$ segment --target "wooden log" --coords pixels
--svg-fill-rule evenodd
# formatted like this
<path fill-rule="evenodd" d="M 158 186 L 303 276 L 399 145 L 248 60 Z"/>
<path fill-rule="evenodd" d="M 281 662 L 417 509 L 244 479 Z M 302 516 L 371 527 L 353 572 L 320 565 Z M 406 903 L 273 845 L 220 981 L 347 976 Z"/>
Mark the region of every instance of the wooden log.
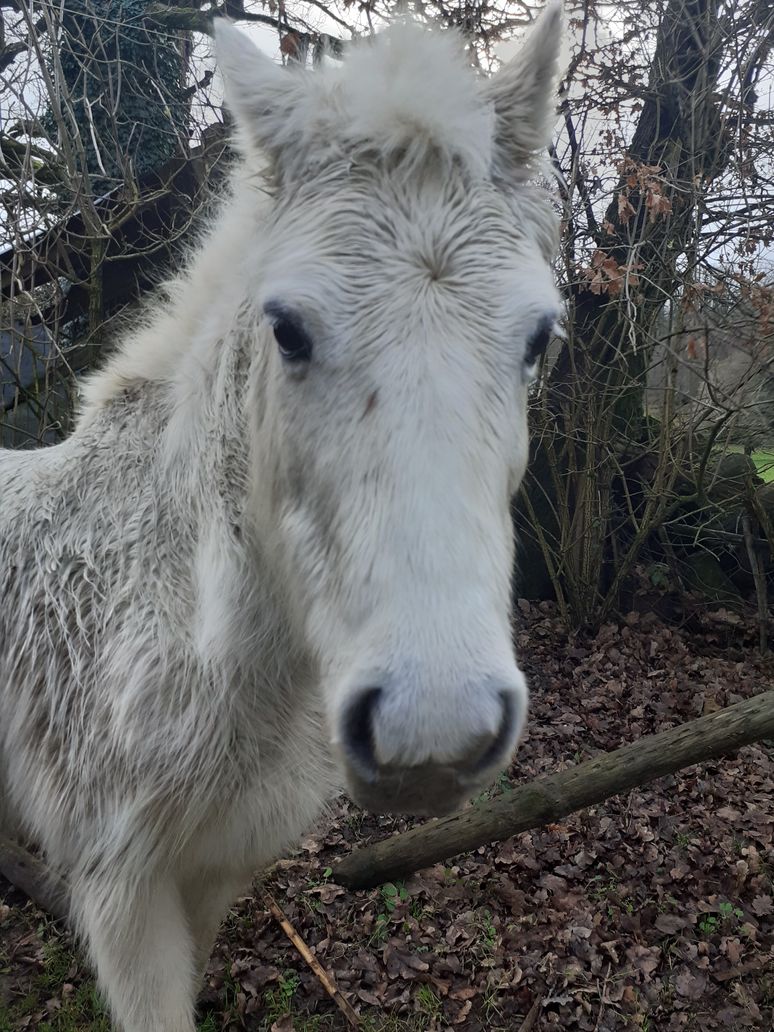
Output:
<path fill-rule="evenodd" d="M 15 842 L 0 836 L 0 873 L 14 886 L 23 892 L 38 906 L 54 917 L 66 923 L 68 915 L 68 891 L 65 881 L 49 868 L 39 859 Z"/>
<path fill-rule="evenodd" d="M 774 690 L 635 742 L 581 764 L 515 788 L 510 794 L 478 804 L 456 814 L 442 818 L 354 852 L 334 866 L 333 880 L 349 888 L 366 888 L 402 877 L 463 852 L 554 822 L 569 814 L 693 764 L 717 758 L 753 742 L 774 736 Z"/>

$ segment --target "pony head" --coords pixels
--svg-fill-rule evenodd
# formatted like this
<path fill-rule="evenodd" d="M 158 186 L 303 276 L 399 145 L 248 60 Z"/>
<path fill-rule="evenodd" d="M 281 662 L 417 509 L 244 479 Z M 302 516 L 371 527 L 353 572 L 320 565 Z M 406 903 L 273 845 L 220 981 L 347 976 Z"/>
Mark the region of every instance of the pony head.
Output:
<path fill-rule="evenodd" d="M 488 81 L 473 73 L 454 34 L 403 23 L 355 46 L 341 65 L 314 72 L 276 66 L 226 21 L 216 23 L 217 53 L 249 180 L 265 176 L 274 200 L 251 271 L 261 360 L 251 417 L 252 512 L 292 614 L 320 673 L 332 741 L 356 800 L 380 812 L 441 813 L 475 792 L 509 761 L 524 725 L 528 692 L 514 655 L 510 621 L 510 582 L 513 558 L 510 500 L 520 483 L 527 458 L 527 386 L 560 304 L 550 267 L 557 222 L 546 197 L 528 183 L 534 160 L 549 140 L 561 29 L 560 7 L 549 7 L 518 56 Z"/>

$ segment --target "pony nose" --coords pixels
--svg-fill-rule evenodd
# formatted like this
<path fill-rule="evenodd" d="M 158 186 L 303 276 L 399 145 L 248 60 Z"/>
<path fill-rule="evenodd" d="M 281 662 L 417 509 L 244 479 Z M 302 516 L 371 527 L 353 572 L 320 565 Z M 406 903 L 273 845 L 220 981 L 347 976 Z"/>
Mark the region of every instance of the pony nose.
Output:
<path fill-rule="evenodd" d="M 388 766 L 422 766 L 428 763 L 444 767 L 461 779 L 474 778 L 504 760 L 513 747 L 520 719 L 520 706 L 515 692 L 502 690 L 498 692 L 499 721 L 490 727 L 470 728 L 468 734 L 457 735 L 455 755 L 449 755 L 445 749 L 443 756 L 428 755 L 421 762 L 411 761 L 401 764 L 399 757 L 391 760 Z M 341 740 L 347 760 L 362 779 L 372 784 L 378 780 L 384 767 L 377 758 L 376 723 L 385 694 L 381 687 L 370 687 L 360 692 L 344 712 Z"/>
<path fill-rule="evenodd" d="M 378 776 L 378 764 L 375 753 L 374 718 L 382 692 L 382 688 L 374 687 L 361 692 L 345 711 L 343 724 L 342 743 L 346 757 L 361 778 L 368 782 L 375 782 Z"/>

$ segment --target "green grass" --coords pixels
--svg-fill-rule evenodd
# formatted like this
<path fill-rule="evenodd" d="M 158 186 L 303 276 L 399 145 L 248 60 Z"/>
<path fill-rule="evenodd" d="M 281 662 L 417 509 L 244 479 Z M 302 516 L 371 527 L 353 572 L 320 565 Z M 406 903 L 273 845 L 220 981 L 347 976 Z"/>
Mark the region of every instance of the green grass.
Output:
<path fill-rule="evenodd" d="M 79 987 L 63 1004 L 61 1010 L 48 1021 L 42 1022 L 39 1027 L 39 1032 L 111 1032 L 111 1025 L 102 1001 L 93 985 L 87 983 Z"/>
<path fill-rule="evenodd" d="M 774 451 L 767 449 L 755 451 L 751 453 L 751 458 L 756 467 L 758 475 L 767 483 L 774 482 Z M 742 447 L 737 445 L 729 445 L 723 450 L 733 453 L 742 453 Z"/>
<path fill-rule="evenodd" d="M 758 471 L 758 475 L 767 483 L 774 482 L 774 451 L 755 451 L 751 456 L 755 464 Z"/>
<path fill-rule="evenodd" d="M 419 986 L 416 995 L 416 1001 L 420 1012 L 431 1018 L 439 1018 L 442 1014 L 442 1005 L 439 998 L 429 985 L 424 984 Z"/>
<path fill-rule="evenodd" d="M 42 946 L 41 956 L 42 964 L 39 973 L 31 975 L 25 986 L 17 988 L 15 997 L 0 1004 L 0 1032 L 13 1032 L 22 1027 L 36 1028 L 36 1032 L 111 1032 L 111 1025 L 105 1007 L 91 979 L 81 980 L 83 976 L 75 950 L 55 932 Z M 72 979 L 76 984 L 70 986 L 69 992 L 62 993 L 63 987 Z M 46 933 L 50 929 L 41 925 L 37 933 Z M 49 1010 L 46 1004 L 54 1000 L 56 1005 Z"/>
<path fill-rule="evenodd" d="M 0 1002 L 0 1032 L 15 1032 L 22 1027 L 35 1028 L 36 1032 L 113 1032 L 106 1009 L 91 979 L 80 980 L 84 974 L 75 952 L 66 941 L 55 935 L 43 944 L 42 969 L 30 977 L 23 996 L 20 990 L 14 1000 Z M 262 1012 L 255 1027 L 260 1032 L 268 1032 L 273 1022 L 286 1013 L 292 1013 L 296 1032 L 335 1032 L 342 1027 L 340 1014 L 309 1015 L 302 1012 L 297 995 L 301 980 L 295 971 L 286 970 L 275 985 L 264 993 Z M 422 986 L 418 998 L 420 1014 L 404 1018 L 380 1013 L 363 1016 L 363 1032 L 424 1032 L 429 1018 L 441 1013 L 441 1002 L 429 987 Z M 220 1009 L 231 1010 L 236 1004 L 237 985 L 227 977 L 216 1012 L 200 1015 L 197 1032 L 219 1032 L 222 1025 L 219 1015 Z M 389 885 L 381 898 L 386 911 L 407 897 L 402 883 Z M 62 988 L 72 977 L 76 984 L 62 996 Z M 46 1003 L 53 998 L 59 1007 L 47 1013 Z M 31 1015 L 36 1015 L 32 1025 L 27 1024 Z"/>
<path fill-rule="evenodd" d="M 291 1011 L 294 996 L 301 983 L 299 977 L 296 972 L 288 969 L 279 979 L 275 988 L 266 991 L 264 998 L 268 1020 L 272 1023 Z"/>
<path fill-rule="evenodd" d="M 41 1032 L 111 1032 L 111 1025 L 103 1004 L 92 983 L 85 983 L 75 989 L 71 995 L 62 1000 L 60 1009 L 53 1012 L 46 1020 L 42 1020 L 34 1026 Z M 44 1010 L 47 995 L 46 978 L 44 973 L 37 982 L 38 993 L 29 995 L 8 1006 L 0 1006 L 0 1032 L 12 1032 L 21 1027 L 24 1019 L 34 1012 Z"/>

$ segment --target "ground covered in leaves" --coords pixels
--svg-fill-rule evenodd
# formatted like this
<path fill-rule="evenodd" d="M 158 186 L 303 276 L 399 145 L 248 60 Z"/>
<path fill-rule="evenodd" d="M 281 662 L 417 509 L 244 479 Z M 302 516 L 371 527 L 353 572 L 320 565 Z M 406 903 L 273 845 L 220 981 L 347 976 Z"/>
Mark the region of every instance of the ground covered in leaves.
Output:
<path fill-rule="evenodd" d="M 351 893 L 333 884 L 332 866 L 351 846 L 404 829 L 406 821 L 367 816 L 342 799 L 332 822 L 322 826 L 233 909 L 213 955 L 200 1005 L 200 1032 L 228 1029 L 321 1032 L 349 1027 L 330 997 L 266 908 L 267 890 L 357 1011 L 367 1032 L 542 1030 L 580 1032 L 774 1029 L 774 742 L 765 742 L 700 768 L 695 767 L 541 829 L 478 850 L 374 891 Z M 646 614 L 607 624 L 594 637 L 568 636 L 548 605 L 536 608 L 522 601 L 517 641 L 533 692 L 529 731 L 511 771 L 493 786 L 491 794 L 766 690 L 774 685 L 774 660 L 755 654 L 756 630 L 725 611 L 694 617 L 690 627 L 666 627 Z M 70 939 L 6 885 L 0 884 L 0 1032 L 29 1028 L 50 1032 L 108 1032 L 109 1024 Z"/>

